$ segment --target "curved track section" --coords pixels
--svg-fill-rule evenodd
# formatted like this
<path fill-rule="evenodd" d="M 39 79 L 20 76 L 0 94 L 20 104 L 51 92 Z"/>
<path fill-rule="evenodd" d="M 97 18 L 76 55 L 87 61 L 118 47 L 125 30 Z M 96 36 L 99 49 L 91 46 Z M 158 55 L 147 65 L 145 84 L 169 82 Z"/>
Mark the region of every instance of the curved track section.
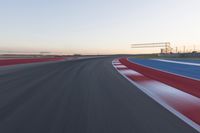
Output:
<path fill-rule="evenodd" d="M 105 58 L 87 59 L 72 61 L 66 61 L 39 65 L 27 66 L 13 68 L 11 72 L 9 69 L 0 74 L 0 132 L 3 133 L 151 133 L 193 133 L 197 132 L 149 97 L 119 74 L 112 66 L 113 57 Z"/>

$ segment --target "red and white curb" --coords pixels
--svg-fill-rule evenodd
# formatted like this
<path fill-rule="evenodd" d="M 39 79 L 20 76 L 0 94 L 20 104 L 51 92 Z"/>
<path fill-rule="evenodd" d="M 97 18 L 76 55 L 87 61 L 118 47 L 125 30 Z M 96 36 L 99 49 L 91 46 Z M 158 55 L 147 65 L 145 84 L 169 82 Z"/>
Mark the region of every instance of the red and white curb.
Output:
<path fill-rule="evenodd" d="M 182 91 L 173 87 L 167 85 L 161 82 L 154 80 L 153 80 L 134 70 L 129 68 L 121 63 L 118 59 L 112 60 L 112 64 L 118 72 L 128 80 L 142 91 L 153 99 L 168 110 L 195 129 L 200 132 L 200 98 L 199 98 L 188 93 Z"/>

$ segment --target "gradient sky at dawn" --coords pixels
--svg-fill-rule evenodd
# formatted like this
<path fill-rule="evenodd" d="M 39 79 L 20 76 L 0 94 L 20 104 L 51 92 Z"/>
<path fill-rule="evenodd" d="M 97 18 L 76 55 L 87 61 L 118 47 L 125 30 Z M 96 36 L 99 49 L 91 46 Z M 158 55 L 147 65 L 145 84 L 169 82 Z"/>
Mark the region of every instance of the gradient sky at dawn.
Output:
<path fill-rule="evenodd" d="M 181 49 L 185 45 L 188 50 L 192 50 L 194 45 L 200 50 L 200 0 L 0 0 L 0 50 L 23 51 L 34 52 L 41 51 L 62 52 L 68 54 L 80 53 L 83 54 L 104 54 L 127 53 L 144 53 L 159 52 L 159 49 L 148 49 L 144 50 L 138 49 L 130 49 L 130 43 L 156 42 L 169 41 Z"/>

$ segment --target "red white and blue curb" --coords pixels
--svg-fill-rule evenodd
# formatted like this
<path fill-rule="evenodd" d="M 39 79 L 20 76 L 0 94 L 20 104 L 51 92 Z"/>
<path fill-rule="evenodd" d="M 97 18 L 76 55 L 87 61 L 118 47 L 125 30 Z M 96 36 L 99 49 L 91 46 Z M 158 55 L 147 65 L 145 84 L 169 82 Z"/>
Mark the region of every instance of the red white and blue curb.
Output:
<path fill-rule="evenodd" d="M 133 69 L 121 62 L 120 59 L 116 59 L 112 61 L 112 64 L 117 71 L 124 77 L 143 92 L 146 94 L 158 103 L 164 107 L 175 115 L 182 120 L 195 129 L 199 132 L 200 132 L 200 98 L 184 91 L 173 86 L 173 87 L 162 82 L 148 77 Z"/>

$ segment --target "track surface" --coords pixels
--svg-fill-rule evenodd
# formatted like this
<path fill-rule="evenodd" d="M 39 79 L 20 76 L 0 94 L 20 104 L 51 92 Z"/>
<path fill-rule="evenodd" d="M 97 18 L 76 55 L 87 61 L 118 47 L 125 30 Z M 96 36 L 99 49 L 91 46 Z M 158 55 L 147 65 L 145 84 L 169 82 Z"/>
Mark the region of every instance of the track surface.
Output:
<path fill-rule="evenodd" d="M 0 132 L 3 133 L 152 133 L 192 133 L 196 131 L 151 99 L 119 74 L 113 67 L 111 62 L 114 58 L 98 58 L 96 59 L 86 59 L 73 61 L 69 61 L 37 65 L 33 65 L 18 67 L 12 69 L 8 69 L 4 71 L 0 71 Z"/>

